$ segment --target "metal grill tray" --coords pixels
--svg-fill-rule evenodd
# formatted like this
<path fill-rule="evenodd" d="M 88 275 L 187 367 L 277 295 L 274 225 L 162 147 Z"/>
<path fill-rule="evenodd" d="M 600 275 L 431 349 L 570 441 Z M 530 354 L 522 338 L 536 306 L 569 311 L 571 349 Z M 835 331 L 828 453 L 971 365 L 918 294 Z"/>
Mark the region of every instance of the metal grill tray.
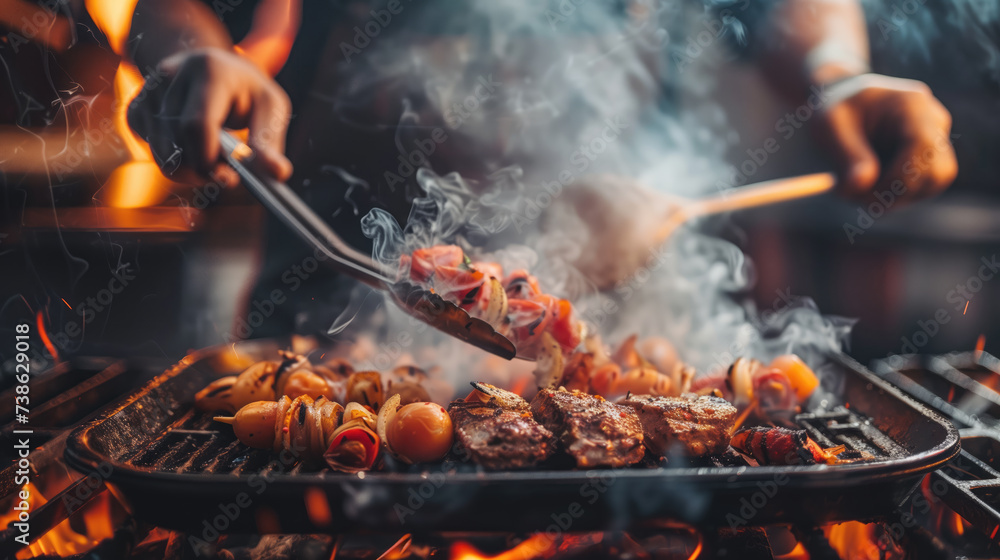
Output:
<path fill-rule="evenodd" d="M 77 429 L 69 439 L 65 456 L 70 465 L 84 472 L 111 471 L 106 480 L 139 518 L 163 527 L 202 534 L 211 524 L 225 532 L 341 533 L 353 530 L 406 531 L 532 531 L 536 530 L 577 531 L 617 529 L 668 519 L 710 526 L 742 526 L 781 522 L 814 524 L 829 521 L 875 518 L 892 510 L 911 493 L 924 475 L 959 453 L 959 437 L 952 425 L 889 385 L 847 356 L 835 355 L 824 374 L 839 379 L 836 398 L 825 392 L 813 396 L 799 421 L 823 447 L 843 444 L 876 457 L 864 463 L 783 467 L 717 466 L 682 466 L 612 470 L 544 470 L 509 472 L 480 472 L 466 464 L 448 470 L 434 464 L 410 471 L 350 475 L 328 471 L 310 472 L 297 465 L 283 465 L 274 453 L 247 448 L 234 439 L 230 427 L 213 424 L 209 416 L 192 411 L 192 396 L 214 378 L 233 373 L 231 353 L 255 359 L 270 358 L 286 341 L 260 340 L 196 351 L 94 421 Z"/>

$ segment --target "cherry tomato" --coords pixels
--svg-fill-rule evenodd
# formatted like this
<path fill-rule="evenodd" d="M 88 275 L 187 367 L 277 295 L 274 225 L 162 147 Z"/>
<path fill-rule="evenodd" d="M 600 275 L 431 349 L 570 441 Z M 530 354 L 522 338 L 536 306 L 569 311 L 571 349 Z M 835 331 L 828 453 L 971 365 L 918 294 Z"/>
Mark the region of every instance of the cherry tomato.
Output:
<path fill-rule="evenodd" d="M 386 428 L 386 436 L 394 453 L 412 463 L 432 462 L 444 458 L 453 445 L 453 427 L 450 417 L 443 407 L 434 403 L 421 402 L 406 405 L 399 409 Z"/>
<path fill-rule="evenodd" d="M 796 397 L 799 402 L 805 401 L 819 385 L 819 380 L 813 371 L 797 356 L 793 354 L 779 356 L 772 361 L 770 366 L 780 371 L 786 375 L 791 386 L 794 389 Z"/>

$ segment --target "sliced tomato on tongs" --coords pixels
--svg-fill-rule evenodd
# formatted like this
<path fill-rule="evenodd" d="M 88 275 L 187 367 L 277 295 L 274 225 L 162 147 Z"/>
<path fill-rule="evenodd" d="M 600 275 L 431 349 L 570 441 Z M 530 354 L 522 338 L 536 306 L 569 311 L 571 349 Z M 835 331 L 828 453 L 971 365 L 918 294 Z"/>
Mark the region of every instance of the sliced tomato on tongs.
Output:
<path fill-rule="evenodd" d="M 441 267 L 449 267 L 458 268 L 466 265 L 467 261 L 462 249 L 455 245 L 443 245 L 419 249 L 412 252 L 410 267 L 410 276 L 412 281 L 422 284 L 430 282 Z"/>
<path fill-rule="evenodd" d="M 531 299 L 542 293 L 541 289 L 536 278 L 523 269 L 519 269 L 512 272 L 503 282 L 508 297 L 512 299 Z"/>
<path fill-rule="evenodd" d="M 461 306 L 465 306 L 467 301 L 474 301 L 483 286 L 486 276 L 481 272 L 472 269 L 448 266 L 439 266 L 436 270 L 431 284 L 434 290 L 447 300 L 455 302 Z"/>
<path fill-rule="evenodd" d="M 518 349 L 519 354 L 531 356 L 535 347 L 539 344 L 541 333 L 545 331 L 551 321 L 551 316 L 546 301 L 535 299 L 530 300 L 524 299 L 508 299 L 508 311 L 509 335 Z"/>
<path fill-rule="evenodd" d="M 575 320 L 572 304 L 568 300 L 562 299 L 558 299 L 550 308 L 552 319 L 550 330 L 554 338 L 566 352 L 570 352 L 576 348 L 580 343 L 583 337 L 583 323 Z"/>

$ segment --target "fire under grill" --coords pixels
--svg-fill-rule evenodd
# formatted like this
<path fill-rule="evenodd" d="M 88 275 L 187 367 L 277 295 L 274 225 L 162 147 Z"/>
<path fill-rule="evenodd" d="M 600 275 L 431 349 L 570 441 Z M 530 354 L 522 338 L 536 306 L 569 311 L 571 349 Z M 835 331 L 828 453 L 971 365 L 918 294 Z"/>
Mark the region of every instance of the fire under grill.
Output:
<path fill-rule="evenodd" d="M 328 471 L 314 471 L 266 451 L 250 450 L 235 440 L 231 432 L 190 408 L 191 397 L 206 381 L 235 369 L 225 348 L 196 353 L 124 400 L 105 406 L 149 376 L 144 369 L 112 359 L 75 359 L 37 377 L 39 393 L 59 403 L 49 426 L 39 426 L 34 457 L 46 460 L 34 474 L 49 500 L 34 507 L 33 532 L 46 535 L 32 545 L 31 553 L 48 557 L 159 559 L 208 557 L 227 558 L 435 558 L 467 560 L 490 558 L 718 558 L 779 559 L 914 558 L 996 558 L 996 490 L 1000 485 L 1000 442 L 988 424 L 962 429 L 963 450 L 947 464 L 939 464 L 952 454 L 954 431 L 846 357 L 834 357 L 829 377 L 842 380 L 814 401 L 796 421 L 822 446 L 842 445 L 873 458 L 863 464 L 828 467 L 750 467 L 740 456 L 727 456 L 699 464 L 615 472 L 554 470 L 513 473 L 482 473 L 463 463 L 354 477 Z M 572 496 L 582 503 L 579 489 L 597 483 L 608 489 L 595 504 L 586 503 L 586 514 L 550 539 L 545 532 Z M 83 548 L 38 545 L 67 539 L 69 523 L 84 534 L 99 514 L 108 528 Z M 191 546 L 223 511 L 238 512 L 214 544 L 200 550 Z M 404 504 L 422 489 L 430 494 L 402 524 L 392 518 L 394 504 Z M 270 353 L 283 345 L 278 340 L 237 345 L 241 357 Z M 28 557 L 4 535 L 0 535 L 0 557 Z M 60 460 L 68 439 L 68 461 L 93 477 L 72 474 Z M 962 393 L 945 390 L 940 402 L 962 403 Z M 802 502 L 814 502 L 824 516 L 804 515 Z M 674 504 L 673 510 L 636 507 L 653 502 Z M 242 491 L 252 500 L 248 507 L 233 506 Z M 66 479 L 62 485 L 44 483 L 55 471 Z M 735 513 L 736 529 L 729 526 L 723 512 Z M 924 497 L 935 505 L 921 515 Z M 830 519 L 853 519 L 844 524 L 828 525 Z M 0 481 L 13 489 L 6 471 Z M 450 503 L 456 510 L 449 513 L 440 502 Z M 524 517 L 517 524 L 501 517 Z M 761 488 L 777 488 L 772 497 Z"/>
<path fill-rule="evenodd" d="M 873 368 L 878 375 L 945 416 L 960 430 L 962 448 L 958 456 L 943 468 L 931 473 L 930 482 L 932 490 L 952 509 L 980 532 L 968 537 L 995 548 L 1000 534 L 1000 392 L 1000 360 L 989 354 L 977 351 L 939 356 L 903 356 L 877 362 Z"/>
<path fill-rule="evenodd" d="M 737 456 L 726 456 L 704 463 L 615 470 L 543 470 L 508 472 L 480 472 L 472 465 L 459 462 L 355 475 L 305 469 L 292 458 L 262 450 L 250 450 L 235 440 L 231 430 L 192 410 L 193 395 L 211 380 L 231 372 L 232 353 L 258 360 L 285 346 L 278 341 L 255 341 L 195 353 L 101 418 L 76 431 L 66 452 L 70 463 L 85 472 L 110 464 L 110 481 L 120 490 L 138 517 L 161 526 L 186 531 L 201 531 L 219 514 L 220 506 L 243 496 L 238 515 L 222 524 L 221 532 L 342 532 L 357 529 L 411 531 L 531 531 L 548 526 L 563 513 L 573 511 L 572 531 L 616 530 L 668 519 L 710 527 L 738 527 L 778 522 L 818 524 L 836 520 L 873 518 L 893 509 L 919 482 L 921 475 L 948 460 L 958 451 L 958 435 L 946 421 L 916 405 L 847 357 L 833 356 L 831 377 L 841 380 L 835 391 L 820 391 L 797 420 L 822 446 L 844 445 L 863 460 L 853 464 L 782 467 L 753 467 Z M 327 516 L 309 515 L 318 500 Z"/>

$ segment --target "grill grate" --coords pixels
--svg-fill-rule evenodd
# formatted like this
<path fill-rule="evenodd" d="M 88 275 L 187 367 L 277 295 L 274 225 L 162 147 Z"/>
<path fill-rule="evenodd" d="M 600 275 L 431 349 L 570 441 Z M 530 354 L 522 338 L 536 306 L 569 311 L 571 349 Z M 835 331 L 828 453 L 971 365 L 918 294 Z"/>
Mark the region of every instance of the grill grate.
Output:
<path fill-rule="evenodd" d="M 181 474 L 229 474 L 241 476 L 261 475 L 274 470 L 273 460 L 275 456 L 270 450 L 252 449 L 239 442 L 230 427 L 213 421 L 213 415 L 188 407 L 173 420 L 162 434 L 130 450 L 121 460 L 128 465 L 159 472 Z M 837 406 L 830 410 L 820 410 L 796 415 L 795 421 L 815 441 L 825 448 L 845 445 L 848 456 L 876 460 L 904 456 L 907 451 L 891 438 L 877 429 L 869 419 L 842 406 Z M 326 468 L 316 471 L 298 463 L 283 473 L 304 475 L 328 473 L 333 476 L 340 475 Z M 739 466 L 757 466 L 753 461 L 738 455 L 734 464 Z M 475 470 L 475 465 L 456 465 L 456 469 Z"/>
<path fill-rule="evenodd" d="M 201 531 L 204 520 L 217 517 L 218 507 L 249 491 L 249 512 L 232 521 L 226 531 L 278 532 L 281 527 L 259 527 L 254 520 L 261 510 L 297 532 L 341 532 L 358 529 L 533 531 L 551 524 L 553 515 L 587 505 L 572 527 L 580 531 L 621 529 L 659 519 L 727 526 L 751 498 L 756 508 L 736 521 L 737 526 L 808 520 L 816 522 L 874 517 L 892 509 L 917 483 L 921 475 L 957 453 L 958 436 L 945 422 L 912 403 L 845 355 L 831 356 L 831 366 L 839 383 L 836 395 L 821 390 L 794 420 L 824 447 L 843 445 L 861 460 L 847 465 L 779 466 L 746 468 L 754 463 L 740 455 L 690 464 L 677 460 L 664 467 L 579 471 L 563 466 L 512 472 L 481 472 L 473 463 L 457 460 L 435 465 L 392 465 L 388 472 L 347 474 L 282 463 L 280 454 L 246 448 L 236 440 L 230 426 L 213 422 L 211 415 L 192 409 L 192 396 L 210 381 L 283 346 L 279 341 L 261 340 L 204 350 L 184 359 L 117 408 L 74 434 L 66 458 L 79 469 L 106 462 L 114 468 L 110 479 L 134 505 L 136 516 L 163 527 Z M 321 525 L 309 518 L 305 506 L 318 490 L 331 506 L 332 519 Z M 782 489 L 762 504 L 756 494 L 777 485 Z"/>
<path fill-rule="evenodd" d="M 874 372 L 946 416 L 960 429 L 962 449 L 955 459 L 931 475 L 932 484 L 943 484 L 946 491 L 937 493 L 948 506 L 995 542 L 1000 536 L 1000 394 L 996 389 L 1000 384 L 1000 360 L 987 353 L 958 353 L 942 356 L 905 356 L 892 365 L 888 360 L 875 362 Z"/>

